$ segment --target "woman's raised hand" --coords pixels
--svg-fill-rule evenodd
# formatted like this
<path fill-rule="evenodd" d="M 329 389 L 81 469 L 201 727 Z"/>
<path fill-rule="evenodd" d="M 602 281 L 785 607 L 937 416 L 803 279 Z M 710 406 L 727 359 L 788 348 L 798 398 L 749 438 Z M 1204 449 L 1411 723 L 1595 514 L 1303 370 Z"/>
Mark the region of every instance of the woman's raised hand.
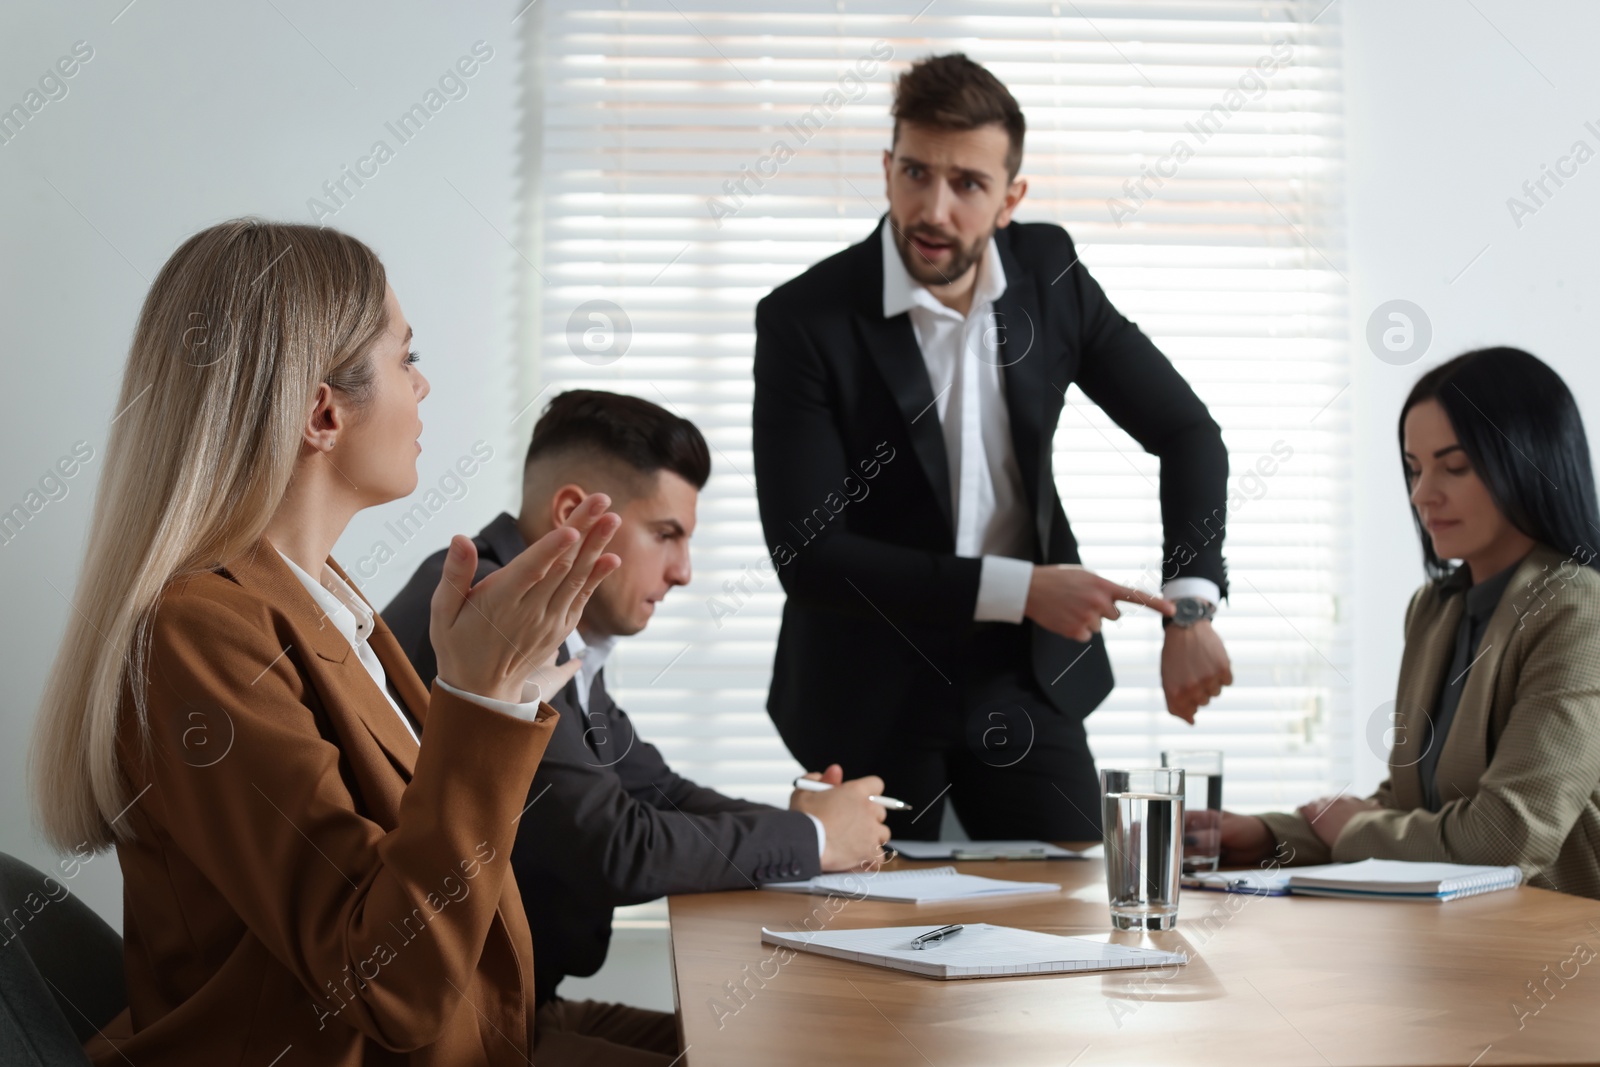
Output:
<path fill-rule="evenodd" d="M 515 559 L 474 585 L 478 552 L 469 537 L 453 536 L 440 581 L 431 599 L 430 638 L 435 649 L 440 679 L 462 690 L 494 699 L 522 702 L 523 682 L 547 661 L 575 627 L 589 598 L 598 583 L 621 564 L 618 556 L 603 551 L 620 524 L 620 517 L 608 511 L 610 499 L 603 494 L 591 494 L 574 509 L 566 522 L 527 547 Z"/>

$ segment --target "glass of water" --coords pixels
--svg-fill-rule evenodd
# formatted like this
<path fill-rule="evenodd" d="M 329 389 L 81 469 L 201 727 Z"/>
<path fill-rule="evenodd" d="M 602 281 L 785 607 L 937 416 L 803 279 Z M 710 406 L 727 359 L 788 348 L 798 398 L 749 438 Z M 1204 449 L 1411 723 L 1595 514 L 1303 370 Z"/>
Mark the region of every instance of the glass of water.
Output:
<path fill-rule="evenodd" d="M 1176 768 L 1157 769 L 1109 769 L 1101 771 L 1105 864 L 1113 927 L 1119 929 L 1163 930 L 1173 928 L 1177 920 L 1185 789 L 1185 770 Z"/>
<path fill-rule="evenodd" d="M 1185 790 L 1183 873 L 1190 874 L 1218 870 L 1221 852 L 1223 753 L 1215 750 L 1176 750 L 1163 752 L 1161 758 L 1163 767 L 1183 769 L 1186 773 Z"/>

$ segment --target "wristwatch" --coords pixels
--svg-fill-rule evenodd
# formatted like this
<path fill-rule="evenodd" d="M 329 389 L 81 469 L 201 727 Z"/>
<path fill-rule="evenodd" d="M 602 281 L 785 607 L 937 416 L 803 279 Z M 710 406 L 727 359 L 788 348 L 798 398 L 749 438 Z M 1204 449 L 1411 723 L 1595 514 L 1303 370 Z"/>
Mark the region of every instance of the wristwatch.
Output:
<path fill-rule="evenodd" d="M 1202 598 L 1190 596 L 1177 598 L 1175 602 L 1176 610 L 1173 616 L 1162 618 L 1163 627 L 1174 624 L 1180 628 L 1190 628 L 1201 620 L 1209 621 L 1213 619 L 1217 610 L 1216 605 Z"/>

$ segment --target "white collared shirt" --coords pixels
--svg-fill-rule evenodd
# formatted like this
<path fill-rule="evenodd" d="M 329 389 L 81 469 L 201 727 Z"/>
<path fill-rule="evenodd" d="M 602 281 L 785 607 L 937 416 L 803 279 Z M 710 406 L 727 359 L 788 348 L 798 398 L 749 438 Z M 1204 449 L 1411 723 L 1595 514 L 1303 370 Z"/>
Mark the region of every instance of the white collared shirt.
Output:
<path fill-rule="evenodd" d="M 385 672 L 368 639 L 374 627 L 374 614 L 357 593 L 325 563 L 320 583 L 280 550 L 277 551 L 320 608 L 324 616 L 350 643 L 362 665 L 391 706 L 413 740 L 419 740 L 411 723 L 389 691 Z M 508 702 L 465 692 L 440 679 L 436 679 L 439 686 L 454 695 L 492 709 L 530 721 L 536 718 L 539 706 L 536 685 L 534 699 L 521 703 Z M 529 696 L 527 682 L 523 696 Z"/>
<path fill-rule="evenodd" d="M 1007 284 L 996 241 L 992 235 L 979 265 L 969 313 L 965 316 L 943 304 L 907 271 L 894 242 L 888 217 L 882 226 L 883 312 L 886 319 L 907 311 L 925 364 L 943 434 L 950 474 L 958 556 L 982 558 L 974 620 L 1022 623 L 1032 574 L 1032 521 L 1013 446 L 997 338 L 1010 324 L 997 321 L 993 306 Z M 1216 604 L 1220 595 L 1217 585 L 1207 578 L 1174 578 L 1163 585 L 1164 597 L 1197 596 Z"/>

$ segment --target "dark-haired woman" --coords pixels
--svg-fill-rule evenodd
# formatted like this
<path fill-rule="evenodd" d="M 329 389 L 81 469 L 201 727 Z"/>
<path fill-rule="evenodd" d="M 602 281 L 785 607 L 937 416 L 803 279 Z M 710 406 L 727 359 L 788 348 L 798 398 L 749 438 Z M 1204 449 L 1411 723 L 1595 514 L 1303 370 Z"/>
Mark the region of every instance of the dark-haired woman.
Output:
<path fill-rule="evenodd" d="M 1600 530 L 1588 443 L 1576 404 L 1564 381 L 1540 359 L 1514 348 L 1493 348 L 1466 353 L 1426 373 L 1413 388 L 1401 412 L 1399 443 L 1429 581 L 1414 594 L 1407 612 L 1387 778 L 1371 797 L 1315 800 L 1292 813 L 1223 817 L 1225 863 L 1251 864 L 1276 851 L 1285 862 L 1303 864 L 1378 858 L 1519 866 L 1531 885 L 1600 898 L 1600 577 L 1594 566 Z"/>

